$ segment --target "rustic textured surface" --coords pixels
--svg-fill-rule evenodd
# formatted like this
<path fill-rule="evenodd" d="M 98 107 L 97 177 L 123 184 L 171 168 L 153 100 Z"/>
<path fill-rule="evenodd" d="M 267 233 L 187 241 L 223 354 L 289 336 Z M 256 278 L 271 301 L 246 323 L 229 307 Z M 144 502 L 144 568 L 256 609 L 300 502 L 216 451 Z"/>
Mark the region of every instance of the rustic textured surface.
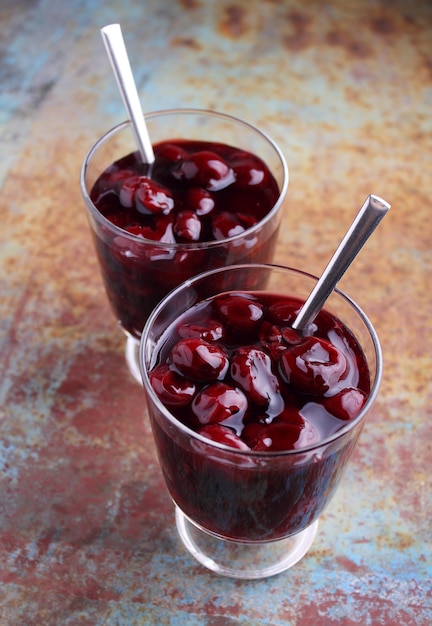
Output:
<path fill-rule="evenodd" d="M 225 0 L 124 0 L 117 4 L 86 0 L 1 0 L 0 23 L 1 242 L 0 309 L 1 349 L 0 372 L 0 623 L 5 626 L 162 625 L 387 626 L 425 626 L 432 623 L 431 484 L 432 431 L 431 256 L 432 60 L 432 6 L 428 0 L 363 1 Z M 176 538 L 172 506 L 164 488 L 144 412 L 142 391 L 131 378 L 123 361 L 123 339 L 110 313 L 96 265 L 78 185 L 78 173 L 84 153 L 101 133 L 125 118 L 98 29 L 115 20 L 122 25 L 145 110 L 185 106 L 212 108 L 238 115 L 268 131 L 280 143 L 290 164 L 291 184 L 276 261 L 319 273 L 368 193 L 377 193 L 392 203 L 392 210 L 340 285 L 369 313 L 381 337 L 385 359 L 385 375 L 380 395 L 341 488 L 322 519 L 316 542 L 306 558 L 286 574 L 261 582 L 238 582 L 216 577 L 193 562 Z"/>

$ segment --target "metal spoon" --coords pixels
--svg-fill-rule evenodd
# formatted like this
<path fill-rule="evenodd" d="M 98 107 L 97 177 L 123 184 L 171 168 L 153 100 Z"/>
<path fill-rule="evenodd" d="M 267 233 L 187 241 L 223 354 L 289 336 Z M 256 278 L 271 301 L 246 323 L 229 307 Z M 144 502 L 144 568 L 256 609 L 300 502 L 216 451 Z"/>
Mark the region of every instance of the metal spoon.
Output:
<path fill-rule="evenodd" d="M 311 293 L 305 302 L 292 325 L 294 329 L 301 331 L 311 324 L 329 296 L 362 247 L 377 227 L 390 208 L 390 204 L 376 195 L 369 195 L 337 249 Z"/>
<path fill-rule="evenodd" d="M 118 87 L 131 123 L 133 133 L 142 159 L 144 163 L 152 164 L 155 159 L 151 142 L 148 133 L 143 113 L 122 34 L 120 24 L 112 24 L 106 26 L 101 29 L 101 33 L 110 62 L 117 81 Z"/>

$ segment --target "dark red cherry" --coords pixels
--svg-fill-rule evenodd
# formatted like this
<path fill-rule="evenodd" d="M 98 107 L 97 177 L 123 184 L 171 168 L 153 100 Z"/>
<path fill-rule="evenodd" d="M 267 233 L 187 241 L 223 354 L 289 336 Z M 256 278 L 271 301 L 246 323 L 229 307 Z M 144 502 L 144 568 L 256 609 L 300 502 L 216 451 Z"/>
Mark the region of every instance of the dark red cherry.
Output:
<path fill-rule="evenodd" d="M 259 335 L 259 340 L 265 345 L 273 343 L 282 343 L 283 339 L 281 330 L 279 326 L 272 324 L 265 319 L 260 326 Z"/>
<path fill-rule="evenodd" d="M 162 143 L 155 146 L 154 151 L 156 157 L 164 159 L 173 163 L 180 161 L 187 157 L 187 152 L 182 148 L 172 143 Z"/>
<path fill-rule="evenodd" d="M 256 225 L 258 221 L 257 217 L 251 214 L 240 212 L 236 212 L 236 216 L 239 221 L 245 229 L 247 229 L 251 228 Z"/>
<path fill-rule="evenodd" d="M 197 337 L 210 342 L 220 340 L 223 336 L 223 328 L 221 323 L 211 319 L 206 321 L 193 323 L 185 323 L 180 325 L 177 331 L 181 338 L 193 337 Z"/>
<path fill-rule="evenodd" d="M 165 243 L 176 243 L 176 241 L 173 230 L 173 219 L 169 216 L 161 216 L 157 222 L 155 222 L 154 227 L 140 225 L 140 224 L 131 225 L 125 228 L 126 231 L 139 237 Z M 144 257 L 145 252 L 141 249 L 141 253 Z"/>
<path fill-rule="evenodd" d="M 235 181 L 233 170 L 218 155 L 211 151 L 203 150 L 192 154 L 182 162 L 177 174 L 178 178 L 193 182 L 194 184 L 205 188 L 208 190 L 219 190 L 224 188 Z"/>
<path fill-rule="evenodd" d="M 281 332 L 284 342 L 288 345 L 297 345 L 302 343 L 303 339 L 302 335 L 294 329 L 286 326 L 281 328 Z"/>
<path fill-rule="evenodd" d="M 339 419 L 348 421 L 354 419 L 359 414 L 367 399 L 367 395 L 362 391 L 356 388 L 349 387 L 342 390 L 336 394 L 330 397 L 325 397 L 323 400 L 323 404 L 327 411 Z"/>
<path fill-rule="evenodd" d="M 243 429 L 241 434 L 241 438 L 245 441 L 250 448 L 253 448 L 265 433 L 268 425 L 263 422 L 257 422 L 253 421 L 246 424 Z"/>
<path fill-rule="evenodd" d="M 94 189 L 99 189 L 102 194 L 108 190 L 111 190 L 118 194 L 121 188 L 123 181 L 129 178 L 134 177 L 137 175 L 135 171 L 131 169 L 118 169 L 117 167 L 106 171 L 104 175 L 102 175 Z"/>
<path fill-rule="evenodd" d="M 214 216 L 212 220 L 212 232 L 214 240 L 222 240 L 236 236 L 244 232 L 245 228 L 236 215 L 227 211 L 226 212 L 222 212 Z"/>
<path fill-rule="evenodd" d="M 282 451 L 295 449 L 299 440 L 302 431 L 302 427 L 296 424 L 274 423 L 265 426 L 260 435 L 256 440 L 252 449 L 255 451 Z"/>
<path fill-rule="evenodd" d="M 248 404 L 245 394 L 239 389 L 222 382 L 217 382 L 202 389 L 196 396 L 191 406 L 192 411 L 199 424 L 212 424 L 222 422 L 234 416 L 236 417 L 236 421 L 240 423 L 246 411 Z"/>
<path fill-rule="evenodd" d="M 236 181 L 238 185 L 242 187 L 255 186 L 265 184 L 266 180 L 266 172 L 262 168 L 252 167 L 247 163 L 241 166 L 236 166 L 234 169 L 236 177 Z"/>
<path fill-rule="evenodd" d="M 324 394 L 335 386 L 345 374 L 347 369 L 347 362 L 344 354 L 328 341 L 317 337 L 308 337 L 301 343 L 282 353 L 280 360 L 280 370 L 283 380 L 302 393 L 314 395 Z"/>
<path fill-rule="evenodd" d="M 274 422 L 266 426 L 254 445 L 252 449 L 255 451 L 267 451 L 272 452 L 290 450 L 302 448 L 319 443 L 319 437 L 318 433 L 312 424 L 306 419 L 303 426 L 294 423 Z"/>
<path fill-rule="evenodd" d="M 303 337 L 295 330 L 289 327 L 275 325 L 265 320 L 261 325 L 259 333 L 259 338 L 263 346 L 270 354 L 275 361 L 278 361 L 281 354 L 292 346 L 300 343 L 303 341 Z"/>
<path fill-rule="evenodd" d="M 263 306 L 258 302 L 244 295 L 232 293 L 217 297 L 214 302 L 214 308 L 217 315 L 221 320 L 226 328 L 232 332 L 244 335 L 254 332 L 258 333 L 263 316 Z"/>
<path fill-rule="evenodd" d="M 184 376 L 194 381 L 215 381 L 223 378 L 229 366 L 228 358 L 223 348 L 199 338 L 186 338 L 179 341 L 171 350 L 171 367 Z"/>
<path fill-rule="evenodd" d="M 187 191 L 186 198 L 186 204 L 191 210 L 195 211 L 198 216 L 203 216 L 208 214 L 212 212 L 215 206 L 215 201 L 211 193 L 207 190 L 200 187 L 193 187 Z"/>
<path fill-rule="evenodd" d="M 177 214 L 174 227 L 174 231 L 179 241 L 190 242 L 199 241 L 201 233 L 201 221 L 195 212 L 191 210 L 183 210 Z"/>
<path fill-rule="evenodd" d="M 150 376 L 151 385 L 155 392 L 163 403 L 169 406 L 185 406 L 190 403 L 196 391 L 196 387 L 194 383 L 175 372 L 171 370 L 167 364 L 163 364 L 151 371 Z"/>
<path fill-rule="evenodd" d="M 231 359 L 230 372 L 231 377 L 241 388 L 254 403 L 263 406 L 268 407 L 268 414 L 274 416 L 278 414 L 282 411 L 284 404 L 279 388 L 279 382 L 272 370 L 272 361 L 269 355 L 255 347 L 247 347 L 238 349 Z"/>
<path fill-rule="evenodd" d="M 293 322 L 297 313 L 300 309 L 301 305 L 300 300 L 297 305 L 295 302 L 282 300 L 274 303 L 269 306 L 268 311 L 269 317 L 273 323 L 286 326 Z"/>
<path fill-rule="evenodd" d="M 253 186 L 266 185 L 268 181 L 268 171 L 261 161 L 253 155 L 249 153 L 240 151 L 234 154 L 230 162 L 234 171 L 237 185 L 242 188 Z"/>
<path fill-rule="evenodd" d="M 218 424 L 212 424 L 200 428 L 197 432 L 202 435 L 211 440 L 239 450 L 250 450 L 248 445 L 228 427 Z"/>
<path fill-rule="evenodd" d="M 174 207 L 174 200 L 170 191 L 165 187 L 155 181 L 145 177 L 140 177 L 140 181 L 135 193 L 135 206 L 138 212 L 147 215 L 158 214 L 156 215 L 162 214 L 166 215 L 170 213 Z"/>
<path fill-rule="evenodd" d="M 281 329 L 277 326 L 272 324 L 264 319 L 259 330 L 259 339 L 263 347 L 275 361 L 278 361 L 280 354 L 288 348 L 283 339 Z"/>

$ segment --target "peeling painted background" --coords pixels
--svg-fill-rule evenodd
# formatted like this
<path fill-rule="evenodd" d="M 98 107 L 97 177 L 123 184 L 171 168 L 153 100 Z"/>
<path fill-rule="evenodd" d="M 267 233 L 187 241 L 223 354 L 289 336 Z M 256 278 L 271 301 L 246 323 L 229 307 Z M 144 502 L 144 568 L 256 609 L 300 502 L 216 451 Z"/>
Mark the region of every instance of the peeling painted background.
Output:
<path fill-rule="evenodd" d="M 432 242 L 431 209 L 432 187 L 432 4 L 426 0 L 382 2 L 378 0 L 248 0 L 125 0 L 121 3 L 80 0 L 0 0 L 0 216 L 0 621 L 2 625 L 45 626 L 108 625 L 269 626 L 425 626 L 432 623 L 432 485 L 431 300 Z M 369 192 L 380 195 L 393 205 L 390 213 L 340 284 L 368 312 L 380 335 L 386 364 L 381 392 L 337 495 L 321 519 L 318 535 L 309 554 L 290 571 L 265 581 L 243 582 L 215 577 L 188 556 L 175 533 L 173 509 L 160 475 L 140 390 L 124 364 L 124 341 L 109 310 L 93 251 L 78 182 L 81 160 L 98 136 L 125 117 L 98 30 L 112 21 L 121 23 L 145 111 L 184 106 L 211 108 L 237 115 L 267 131 L 281 145 L 290 166 L 290 190 L 275 261 L 319 274 Z"/>

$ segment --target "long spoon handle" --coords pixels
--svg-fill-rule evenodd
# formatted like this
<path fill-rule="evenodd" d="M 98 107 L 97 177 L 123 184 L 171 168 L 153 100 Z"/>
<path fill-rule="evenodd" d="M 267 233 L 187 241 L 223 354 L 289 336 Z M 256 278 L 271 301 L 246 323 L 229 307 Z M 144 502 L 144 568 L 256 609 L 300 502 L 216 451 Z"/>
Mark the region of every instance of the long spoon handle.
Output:
<path fill-rule="evenodd" d="M 390 204 L 376 195 L 369 195 L 337 249 L 311 293 L 302 307 L 293 324 L 293 328 L 300 331 L 307 327 L 312 322 L 339 281 L 367 240 L 377 227 L 390 208 Z"/>
<path fill-rule="evenodd" d="M 107 54 L 117 81 L 118 87 L 131 122 L 133 131 L 143 162 L 149 164 L 153 163 L 155 159 L 152 145 L 147 130 L 143 113 L 122 34 L 121 28 L 119 24 L 112 24 L 102 28 L 101 33 L 105 46 Z"/>

